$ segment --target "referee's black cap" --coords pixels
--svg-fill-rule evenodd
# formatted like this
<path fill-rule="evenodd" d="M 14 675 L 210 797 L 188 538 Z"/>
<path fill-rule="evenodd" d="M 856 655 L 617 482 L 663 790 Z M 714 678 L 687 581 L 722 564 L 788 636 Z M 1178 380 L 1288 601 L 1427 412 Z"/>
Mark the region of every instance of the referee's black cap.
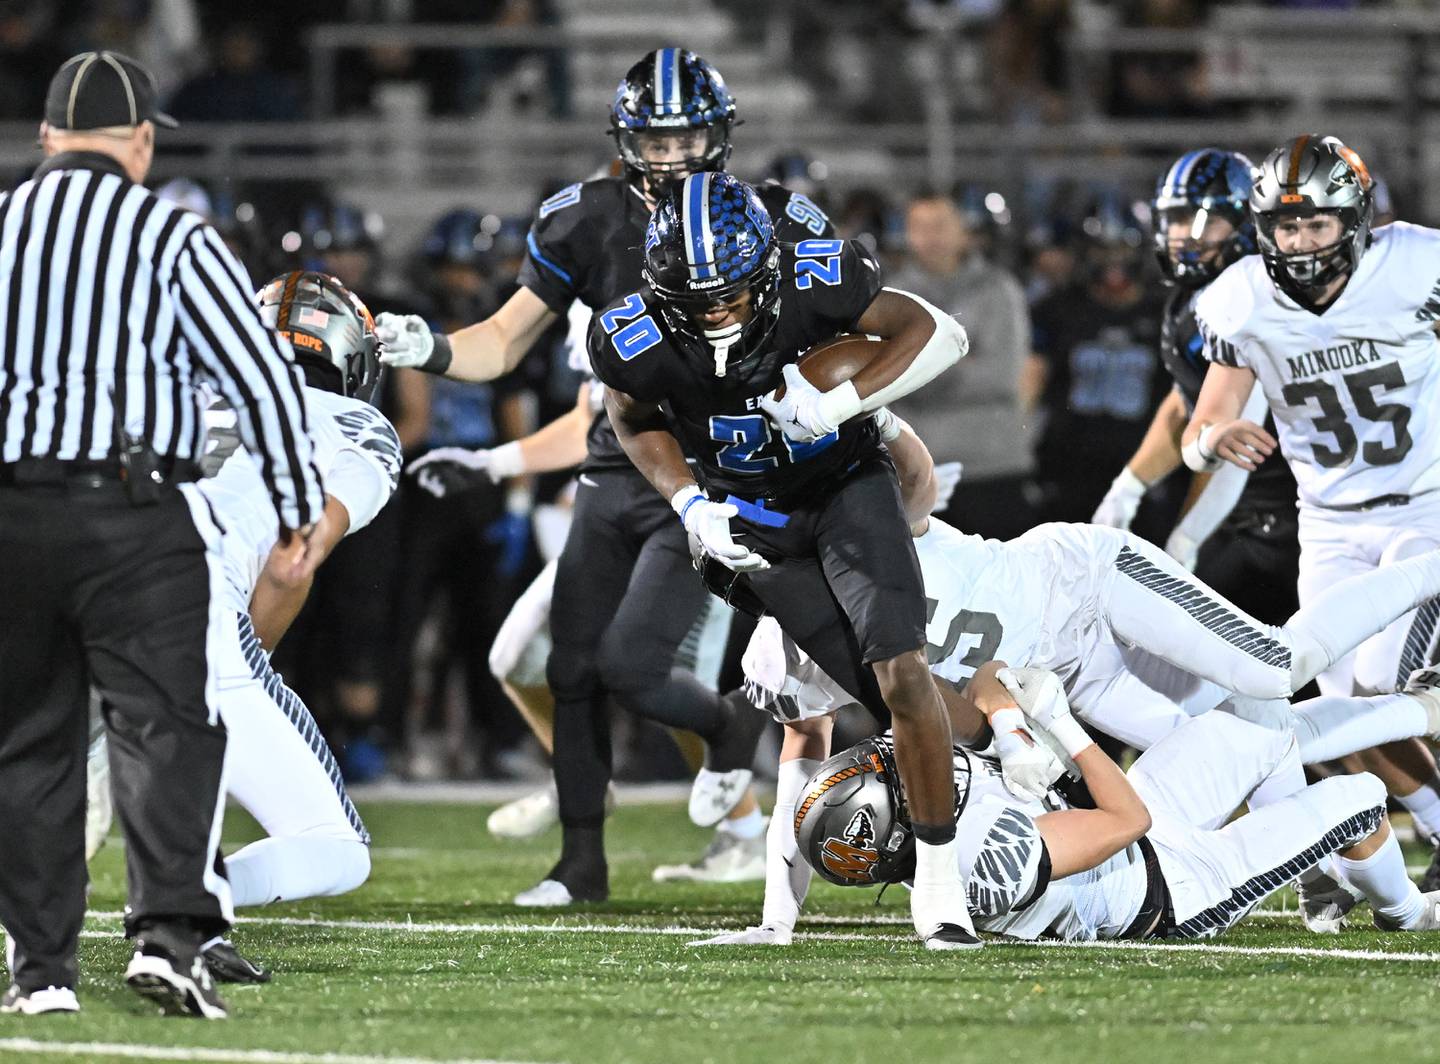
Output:
<path fill-rule="evenodd" d="M 51 128 L 68 131 L 81 131 L 113 127 L 137 126 L 147 120 L 165 128 L 176 128 L 178 124 L 175 119 L 159 110 L 155 82 L 149 71 L 134 59 L 114 51 L 90 51 L 73 56 L 60 67 L 50 82 L 45 107 L 45 121 Z"/>

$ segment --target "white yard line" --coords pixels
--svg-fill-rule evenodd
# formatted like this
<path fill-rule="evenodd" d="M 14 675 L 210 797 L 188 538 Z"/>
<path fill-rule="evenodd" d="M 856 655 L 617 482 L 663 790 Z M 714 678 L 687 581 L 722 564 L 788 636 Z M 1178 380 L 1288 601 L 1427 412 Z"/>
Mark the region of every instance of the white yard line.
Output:
<path fill-rule="evenodd" d="M 92 1057 L 102 1055 L 140 1060 L 218 1062 L 222 1064 L 516 1064 L 511 1062 L 493 1060 L 406 1057 L 257 1050 L 239 1050 L 89 1042 L 65 1042 L 12 1038 L 0 1040 L 0 1055 L 11 1053 L 61 1055 Z"/>
<path fill-rule="evenodd" d="M 618 934 L 645 936 L 707 937 L 739 928 L 717 926 L 705 927 L 620 924 L 511 923 L 497 922 L 446 923 L 391 921 L 335 920 L 290 917 L 254 918 L 241 917 L 237 923 L 267 926 L 291 926 L 363 931 L 392 931 L 419 934 Z M 1084 948 L 1122 950 L 1208 953 L 1263 956 L 1288 956 L 1359 960 L 1440 963 L 1440 953 L 1402 952 L 1311 947 L 1253 947 L 1206 943 L 1165 943 L 1124 941 L 1048 942 L 1022 943 L 1037 948 L 1072 949 Z M 801 929 L 797 937 L 801 940 L 860 942 L 869 941 L 908 941 L 909 933 L 809 931 Z M 801 924 L 870 924 L 879 927 L 898 927 L 908 925 L 908 921 L 889 917 L 862 918 L 816 917 L 805 920 Z M 119 920 L 120 912 L 92 912 L 86 915 L 96 920 Z M 90 931 L 81 933 L 88 937 L 107 937 L 108 932 Z M 1280 913 L 1255 914 L 1271 918 L 1286 916 Z"/>

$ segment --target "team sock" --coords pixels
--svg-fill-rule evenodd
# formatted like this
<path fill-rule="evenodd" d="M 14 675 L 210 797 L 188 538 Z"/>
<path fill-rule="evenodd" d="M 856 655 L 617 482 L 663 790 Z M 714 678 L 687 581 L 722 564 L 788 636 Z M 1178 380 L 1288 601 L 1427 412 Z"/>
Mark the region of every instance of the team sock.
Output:
<path fill-rule="evenodd" d="M 1393 830 L 1379 849 L 1367 858 L 1355 860 L 1336 854 L 1336 862 L 1343 876 L 1367 897 L 1376 912 L 1397 922 L 1403 927 L 1415 922 L 1424 912 L 1423 898 L 1414 883 L 1408 878 L 1403 855 Z"/>
<path fill-rule="evenodd" d="M 370 858 L 368 846 L 357 839 L 344 839 L 319 836 L 268 837 L 246 846 L 225 860 L 234 905 L 239 908 L 281 901 L 342 894 L 358 887 L 369 876 Z"/>
<path fill-rule="evenodd" d="M 739 817 L 722 820 L 719 825 L 718 829 L 724 832 L 746 840 L 757 838 L 765 831 L 765 820 L 757 804 L 750 812 Z"/>
<path fill-rule="evenodd" d="M 1423 837 L 1433 839 L 1440 835 L 1440 776 L 1437 776 L 1409 795 L 1397 796 L 1397 800 L 1412 816 L 1417 834 Z"/>
<path fill-rule="evenodd" d="M 793 823 L 796 807 L 805 784 L 821 763 L 817 759 L 797 758 L 780 763 L 777 776 L 776 795 L 767 840 L 766 881 L 761 923 L 768 926 L 781 926 L 793 928 L 808 890 L 812 874 L 810 865 L 800 857 Z"/>
<path fill-rule="evenodd" d="M 1423 705 L 1414 698 L 1402 693 L 1367 697 L 1320 696 L 1294 705 L 1294 725 L 1303 764 L 1312 764 L 1337 759 L 1385 743 L 1427 734 L 1427 716 Z"/>

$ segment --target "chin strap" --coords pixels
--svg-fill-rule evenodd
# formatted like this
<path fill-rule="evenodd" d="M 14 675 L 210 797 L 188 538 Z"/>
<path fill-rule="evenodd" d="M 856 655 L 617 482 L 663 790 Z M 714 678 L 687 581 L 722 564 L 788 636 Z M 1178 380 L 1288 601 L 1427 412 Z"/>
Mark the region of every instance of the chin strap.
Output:
<path fill-rule="evenodd" d="M 714 359 L 714 375 L 718 378 L 724 378 L 726 371 L 729 351 L 739 340 L 744 327 L 740 323 L 717 330 L 704 330 L 705 338 L 712 347 Z"/>

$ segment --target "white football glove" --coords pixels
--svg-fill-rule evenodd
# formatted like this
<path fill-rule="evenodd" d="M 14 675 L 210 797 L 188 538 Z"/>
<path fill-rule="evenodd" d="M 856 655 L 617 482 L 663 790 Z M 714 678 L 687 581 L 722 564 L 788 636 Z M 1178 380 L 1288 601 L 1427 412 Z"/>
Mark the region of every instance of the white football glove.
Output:
<path fill-rule="evenodd" d="M 771 393 L 759 399 L 758 405 L 780 429 L 787 438 L 795 442 L 811 442 L 836 431 L 841 423 L 860 412 L 860 401 L 853 384 L 846 382 L 826 392 L 821 392 L 804 377 L 797 363 L 790 363 L 782 368 L 785 392 L 783 398 L 778 399 Z"/>
<path fill-rule="evenodd" d="M 1193 572 L 1198 562 L 1198 554 L 1201 544 L 1177 527 L 1168 538 L 1165 544 L 1165 551 L 1180 564 L 1189 571 Z"/>
<path fill-rule="evenodd" d="M 1063 687 L 1058 677 L 1049 670 L 1034 668 L 1003 668 L 997 671 L 996 677 L 1019 705 L 1029 723 L 1041 733 L 1040 738 L 1048 736 L 1056 741 L 1066 757 L 1071 758 L 1094 742 L 1072 715 Z"/>
<path fill-rule="evenodd" d="M 935 464 L 934 472 L 937 488 L 936 500 L 931 509 L 932 514 L 942 512 L 947 508 L 963 474 L 963 463 L 958 461 Z"/>
<path fill-rule="evenodd" d="M 995 749 L 1001 760 L 1002 778 L 1012 792 L 1039 800 L 1045 798 L 1051 786 L 1065 771 L 1064 767 L 1048 748 L 1032 738 L 1025 727 L 1025 717 L 1020 710 L 1006 709 L 994 713 L 990 720 L 995 733 Z"/>
<path fill-rule="evenodd" d="M 769 569 L 769 562 L 753 551 L 734 542 L 730 529 L 730 519 L 738 515 L 738 509 L 732 504 L 711 502 L 696 485 L 689 485 L 675 493 L 671 500 L 671 505 L 680 517 L 686 530 L 698 539 L 703 549 L 732 571 L 745 572 Z"/>
<path fill-rule="evenodd" d="M 448 341 L 437 346 L 436 336 L 420 315 L 401 315 L 388 312 L 383 312 L 376 316 L 375 334 L 381 345 L 379 359 L 384 365 L 396 368 L 414 368 L 441 374 L 448 368 L 450 357 Z"/>
<path fill-rule="evenodd" d="M 793 938 L 793 932 L 791 928 L 775 925 L 751 926 L 742 931 L 718 934 L 710 938 L 693 940 L 686 944 L 692 946 L 728 946 L 733 945 L 750 946 L 776 945 L 781 946 L 790 945 Z"/>
<path fill-rule="evenodd" d="M 523 474 L 523 462 L 518 441 L 513 441 L 496 448 L 471 450 L 457 447 L 444 447 L 433 450 L 408 465 L 407 472 L 415 477 L 420 487 L 438 498 L 472 487 L 484 476 L 492 483 Z"/>
<path fill-rule="evenodd" d="M 1091 523 L 1120 529 L 1129 529 L 1135 517 L 1142 499 L 1148 489 L 1147 485 L 1126 466 L 1115 478 L 1091 519 Z"/>

